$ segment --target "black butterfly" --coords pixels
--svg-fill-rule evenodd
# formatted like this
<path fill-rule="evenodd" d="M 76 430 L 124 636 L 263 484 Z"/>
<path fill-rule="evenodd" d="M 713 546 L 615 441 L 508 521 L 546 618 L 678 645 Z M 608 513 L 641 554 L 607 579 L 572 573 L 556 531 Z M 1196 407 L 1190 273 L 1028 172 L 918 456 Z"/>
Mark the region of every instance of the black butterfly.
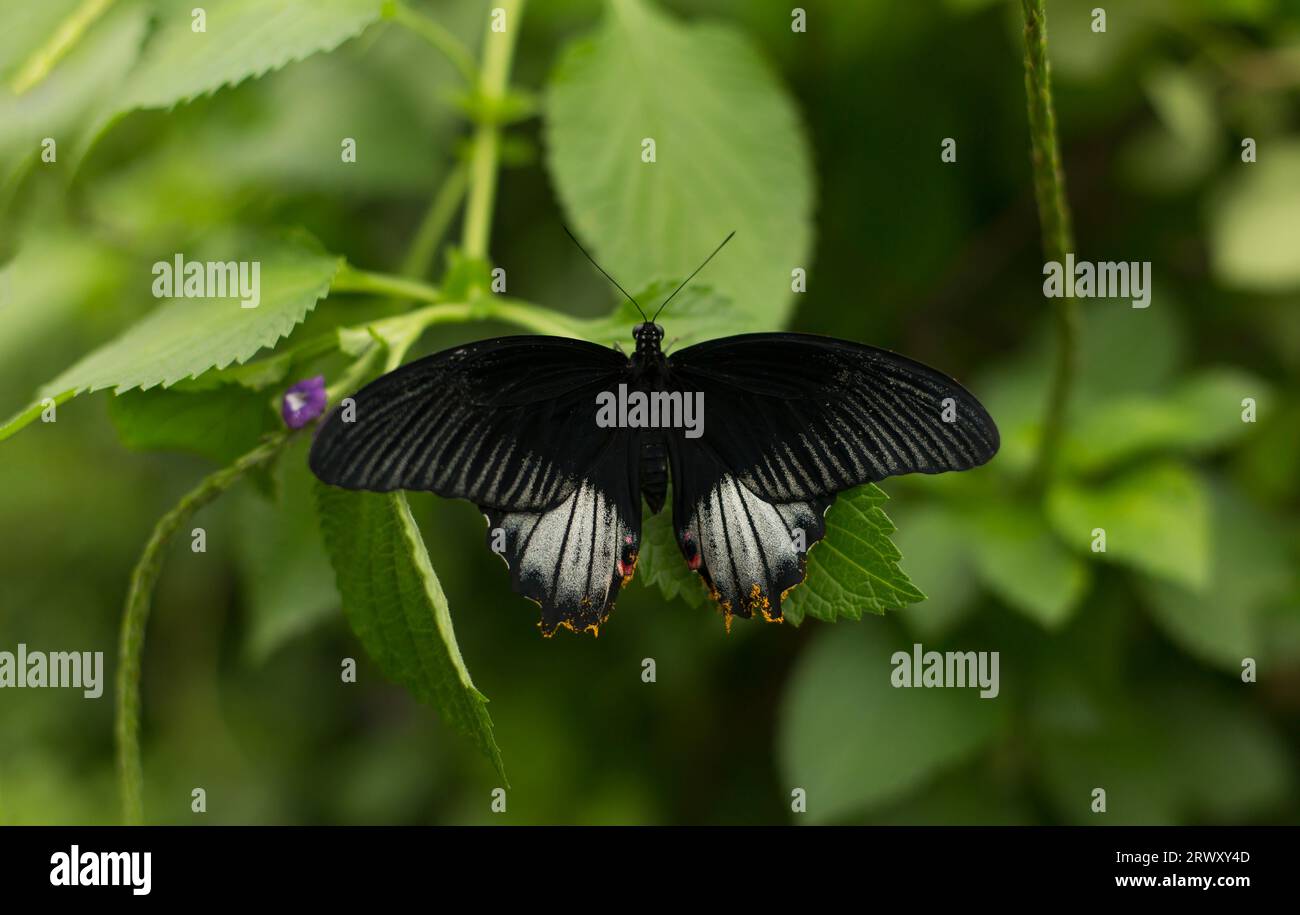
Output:
<path fill-rule="evenodd" d="M 824 535 L 823 515 L 840 491 L 895 475 L 963 470 L 986 463 L 999 449 L 999 431 L 982 405 L 958 383 L 934 369 L 888 351 L 839 339 L 792 333 L 753 333 L 702 342 L 668 356 L 661 350 L 664 329 L 651 318 L 633 328 L 634 354 L 564 337 L 512 336 L 472 343 L 414 361 L 374 381 L 356 394 L 353 422 L 337 410 L 324 421 L 310 452 L 310 468 L 325 483 L 362 491 L 424 490 L 477 503 L 489 521 L 488 541 L 508 561 L 515 591 L 541 604 L 541 632 L 549 636 L 559 627 L 596 631 L 607 617 L 622 586 L 631 580 L 641 546 L 641 499 L 654 514 L 662 510 L 671 474 L 675 536 L 689 569 L 697 570 L 729 622 L 732 615 L 781 620 L 781 598 L 805 578 L 806 550 Z M 621 386 L 661 405 L 702 401 L 706 411 L 698 429 L 601 426 L 596 416 Z"/>

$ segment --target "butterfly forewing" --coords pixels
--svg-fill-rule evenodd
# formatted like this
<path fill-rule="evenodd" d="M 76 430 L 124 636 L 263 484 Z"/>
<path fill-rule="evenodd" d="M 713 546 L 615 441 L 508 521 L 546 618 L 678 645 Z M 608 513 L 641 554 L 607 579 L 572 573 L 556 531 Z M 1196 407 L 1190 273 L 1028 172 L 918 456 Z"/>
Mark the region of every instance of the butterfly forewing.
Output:
<path fill-rule="evenodd" d="M 312 469 L 323 481 L 346 488 L 382 491 L 401 489 L 425 490 L 495 508 L 535 510 L 550 508 L 571 492 L 580 478 L 622 430 L 594 428 L 591 407 L 596 392 L 616 383 L 626 361 L 604 348 L 570 339 L 523 336 L 484 341 L 445 351 L 411 363 L 372 382 L 326 419 L 309 456 Z"/>
<path fill-rule="evenodd" d="M 981 404 L 957 382 L 929 367 L 888 351 L 832 338 L 795 334 L 751 334 L 709 341 L 683 350 L 669 358 L 671 384 L 679 389 L 703 392 L 707 418 L 701 441 L 754 492 L 771 501 L 792 502 L 824 496 L 906 472 L 935 473 L 972 468 L 986 462 L 998 450 L 998 430 Z"/>

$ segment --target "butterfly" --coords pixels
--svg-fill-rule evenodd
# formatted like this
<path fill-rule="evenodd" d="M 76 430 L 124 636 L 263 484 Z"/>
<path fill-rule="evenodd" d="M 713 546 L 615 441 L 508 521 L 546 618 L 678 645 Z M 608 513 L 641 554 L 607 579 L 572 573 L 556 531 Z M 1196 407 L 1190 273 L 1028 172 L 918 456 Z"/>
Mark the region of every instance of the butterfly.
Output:
<path fill-rule="evenodd" d="M 543 635 L 566 629 L 597 632 L 633 575 L 642 546 L 642 500 L 653 515 L 663 510 L 671 482 L 673 531 L 686 566 L 698 573 L 729 624 L 733 616 L 781 621 L 781 600 L 805 578 L 807 551 L 825 535 L 824 515 L 840 491 L 900 474 L 958 471 L 984 464 L 999 450 L 999 431 L 982 404 L 961 385 L 933 368 L 883 349 L 829 337 L 795 333 L 751 333 L 700 342 L 667 356 L 658 319 L 668 303 L 730 239 L 730 235 L 654 313 L 644 320 L 632 329 L 633 353 L 557 336 L 506 336 L 463 345 L 411 362 L 369 383 L 354 396 L 350 418 L 337 408 L 321 423 L 308 463 L 320 481 L 347 489 L 375 491 L 418 490 L 475 502 L 488 520 L 488 544 L 508 562 L 514 590 L 540 604 Z"/>

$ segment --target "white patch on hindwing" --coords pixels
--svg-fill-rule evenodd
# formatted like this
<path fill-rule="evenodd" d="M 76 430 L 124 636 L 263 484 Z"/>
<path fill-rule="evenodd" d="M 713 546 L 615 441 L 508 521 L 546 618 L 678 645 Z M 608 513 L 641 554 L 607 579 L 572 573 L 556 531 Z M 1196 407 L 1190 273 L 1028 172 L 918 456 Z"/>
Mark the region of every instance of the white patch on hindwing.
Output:
<path fill-rule="evenodd" d="M 801 553 L 794 548 L 793 531 L 798 528 L 805 529 L 810 542 L 820 528 L 817 517 L 809 505 L 804 503 L 774 504 L 766 502 L 731 475 L 726 475 L 696 503 L 686 530 L 696 541 L 705 567 L 725 612 L 748 616 L 756 610 L 773 617 L 779 610 L 780 594 L 772 595 L 773 588 L 802 579 Z"/>
<path fill-rule="evenodd" d="M 521 589 L 525 594 L 564 611 L 600 613 L 608 609 L 615 575 L 621 575 L 620 554 L 627 538 L 633 538 L 632 550 L 635 554 L 635 537 L 619 515 L 615 503 L 590 483 L 583 482 L 560 504 L 545 512 L 519 512 L 502 514 L 500 524 L 506 531 L 508 565 L 516 569 Z"/>

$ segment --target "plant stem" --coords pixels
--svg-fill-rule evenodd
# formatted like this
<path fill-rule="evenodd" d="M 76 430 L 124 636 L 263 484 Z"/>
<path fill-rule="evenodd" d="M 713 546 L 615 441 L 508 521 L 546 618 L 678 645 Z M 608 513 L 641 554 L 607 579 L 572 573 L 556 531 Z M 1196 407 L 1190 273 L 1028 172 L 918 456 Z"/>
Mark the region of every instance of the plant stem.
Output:
<path fill-rule="evenodd" d="M 85 0 L 62 21 L 48 40 L 28 57 L 11 81 L 12 92 L 16 95 L 21 95 L 43 81 L 64 56 L 74 47 L 88 29 L 112 4 L 113 0 Z"/>
<path fill-rule="evenodd" d="M 434 324 L 480 320 L 499 320 L 538 333 L 569 337 L 580 336 L 579 329 L 570 322 L 566 316 L 526 301 L 494 296 L 481 298 L 469 303 L 444 303 L 423 307 L 407 313 L 380 319 L 350 330 L 358 330 L 368 328 L 382 339 L 393 341 L 404 341 L 408 347 L 426 329 Z"/>
<path fill-rule="evenodd" d="M 400 2 L 395 2 L 389 7 L 388 16 L 396 22 L 422 37 L 445 56 L 455 67 L 470 87 L 475 86 L 478 78 L 477 66 L 471 54 L 455 36 L 438 22 Z"/>
<path fill-rule="evenodd" d="M 331 286 L 330 293 L 368 293 L 429 303 L 435 303 L 441 301 L 441 294 L 437 288 L 421 280 L 362 270 L 345 265 L 337 274 Z"/>
<path fill-rule="evenodd" d="M 1034 183 L 1045 255 L 1048 261 L 1064 262 L 1066 254 L 1073 251 L 1072 229 L 1059 150 L 1047 52 L 1047 30 L 1043 0 L 1022 0 L 1025 23 L 1025 81 Z M 1077 304 L 1071 297 L 1063 296 L 1055 301 L 1057 357 L 1050 385 L 1038 457 L 1032 477 L 1035 487 L 1044 487 L 1052 476 L 1064 429 L 1071 389 L 1077 368 L 1079 314 Z"/>
<path fill-rule="evenodd" d="M 407 276 L 419 278 L 427 275 L 438 247 L 457 209 L 464 198 L 467 185 L 467 169 L 464 162 L 458 162 L 447 176 L 433 198 L 412 242 L 400 272 Z"/>
<path fill-rule="evenodd" d="M 469 193 L 462 237 L 462 249 L 466 256 L 473 258 L 487 257 L 497 176 L 500 147 L 500 126 L 493 117 L 480 115 L 481 119 L 475 128 L 470 154 Z M 475 110 L 492 112 L 496 110 L 504 97 L 524 4 L 523 0 L 500 0 L 500 9 L 504 14 L 505 30 L 501 32 L 492 31 L 496 16 L 490 16 L 485 31 L 482 72 L 479 82 L 480 104 Z"/>
<path fill-rule="evenodd" d="M 145 631 L 150 612 L 152 591 L 161 570 L 164 549 L 174 535 L 197 510 L 215 499 L 249 471 L 274 459 L 286 445 L 292 435 L 285 430 L 269 438 L 228 466 L 209 475 L 181 499 L 179 503 L 159 520 L 132 574 L 120 632 L 116 704 L 116 731 L 119 779 L 125 823 L 139 826 L 143 821 L 143 779 L 140 742 L 140 677 Z"/>

